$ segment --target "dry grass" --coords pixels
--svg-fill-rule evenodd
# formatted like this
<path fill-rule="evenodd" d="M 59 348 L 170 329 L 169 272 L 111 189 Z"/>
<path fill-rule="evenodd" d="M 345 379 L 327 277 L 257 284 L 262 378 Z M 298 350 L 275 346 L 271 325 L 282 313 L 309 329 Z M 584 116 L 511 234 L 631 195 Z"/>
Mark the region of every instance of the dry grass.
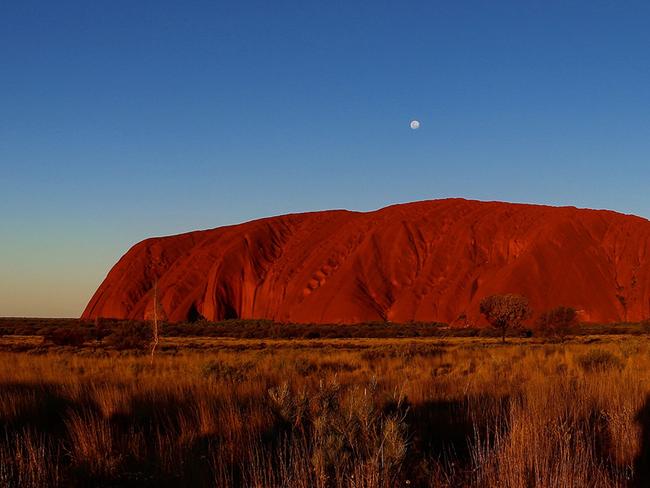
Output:
<path fill-rule="evenodd" d="M 516 340 L 502 346 L 492 339 L 337 339 L 326 340 L 162 339 L 160 353 L 151 366 L 146 356 L 87 348 L 40 348 L 36 343 L 30 352 L 0 352 L 0 486 L 203 486 L 306 487 L 483 486 L 516 487 L 649 486 L 650 430 L 650 340 L 644 336 L 582 338 L 559 345 L 538 340 Z"/>

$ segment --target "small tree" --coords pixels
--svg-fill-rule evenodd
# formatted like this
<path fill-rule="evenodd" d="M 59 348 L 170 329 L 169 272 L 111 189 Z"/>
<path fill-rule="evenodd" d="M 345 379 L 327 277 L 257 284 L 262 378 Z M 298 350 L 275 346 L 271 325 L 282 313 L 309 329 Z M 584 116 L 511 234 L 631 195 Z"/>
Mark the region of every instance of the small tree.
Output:
<path fill-rule="evenodd" d="M 158 298 L 157 279 L 154 283 L 152 309 L 150 313 L 151 325 L 150 359 L 153 364 L 154 354 L 159 343 L 160 327 L 160 321 L 165 319 L 165 312 Z"/>
<path fill-rule="evenodd" d="M 573 307 L 559 306 L 541 314 L 537 321 L 537 326 L 546 334 L 557 336 L 563 341 L 568 333 L 578 325 L 577 311 Z"/>
<path fill-rule="evenodd" d="M 480 311 L 491 325 L 501 331 L 502 337 L 502 342 L 505 342 L 506 333 L 508 329 L 520 327 L 524 320 L 531 316 L 531 310 L 525 297 L 514 294 L 508 294 L 504 295 L 494 295 L 486 297 L 480 302 Z"/>

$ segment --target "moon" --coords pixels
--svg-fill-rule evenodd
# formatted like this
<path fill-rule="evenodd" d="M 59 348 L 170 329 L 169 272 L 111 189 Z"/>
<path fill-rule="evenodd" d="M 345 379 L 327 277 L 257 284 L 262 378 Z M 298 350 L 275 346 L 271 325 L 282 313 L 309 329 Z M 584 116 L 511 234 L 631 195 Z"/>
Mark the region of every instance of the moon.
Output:
<path fill-rule="evenodd" d="M 417 120 L 412 120 L 410 123 L 410 128 L 414 130 L 418 129 L 420 126 L 420 122 Z"/>

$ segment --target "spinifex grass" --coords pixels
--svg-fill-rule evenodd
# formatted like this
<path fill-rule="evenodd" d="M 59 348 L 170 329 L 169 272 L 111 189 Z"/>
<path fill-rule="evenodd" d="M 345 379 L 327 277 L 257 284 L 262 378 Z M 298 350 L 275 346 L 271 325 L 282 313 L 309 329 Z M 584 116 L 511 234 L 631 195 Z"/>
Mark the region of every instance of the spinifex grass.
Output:
<path fill-rule="evenodd" d="M 207 346 L 195 351 L 165 338 L 152 365 L 148 356 L 70 348 L 41 353 L 0 353 L 0 486 L 177 486 L 340 487 L 447 486 L 564 487 L 645 485 L 648 481 L 647 464 L 650 434 L 649 395 L 650 341 L 643 337 L 601 338 L 596 348 L 584 339 L 559 345 L 520 340 L 501 346 L 491 339 L 435 340 L 348 340 L 290 343 L 267 340 L 262 348 L 243 341 L 215 351 Z"/>

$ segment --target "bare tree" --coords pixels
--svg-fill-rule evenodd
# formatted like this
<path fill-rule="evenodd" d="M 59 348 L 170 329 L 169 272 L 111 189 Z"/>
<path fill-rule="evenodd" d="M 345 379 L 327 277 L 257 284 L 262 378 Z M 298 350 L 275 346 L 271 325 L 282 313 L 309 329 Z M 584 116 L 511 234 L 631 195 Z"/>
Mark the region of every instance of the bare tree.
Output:
<path fill-rule="evenodd" d="M 152 321 L 152 330 L 151 353 L 150 351 L 151 359 L 151 363 L 153 363 L 155 351 L 159 343 L 159 314 L 161 319 L 163 314 L 158 313 L 161 311 L 160 305 L 158 300 L 157 285 L 157 279 L 154 284 L 153 308 Z"/>
<path fill-rule="evenodd" d="M 557 336 L 563 341 L 568 333 L 578 325 L 578 319 L 577 312 L 573 307 L 559 306 L 541 314 L 537 321 L 537 325 L 544 333 Z"/>
<path fill-rule="evenodd" d="M 480 302 L 480 311 L 491 325 L 501 331 L 502 335 L 502 342 L 505 342 L 506 333 L 508 329 L 521 327 L 523 321 L 531 316 L 531 310 L 528 304 L 527 298 L 514 294 L 507 294 L 505 295 L 494 295 L 486 297 Z"/>

